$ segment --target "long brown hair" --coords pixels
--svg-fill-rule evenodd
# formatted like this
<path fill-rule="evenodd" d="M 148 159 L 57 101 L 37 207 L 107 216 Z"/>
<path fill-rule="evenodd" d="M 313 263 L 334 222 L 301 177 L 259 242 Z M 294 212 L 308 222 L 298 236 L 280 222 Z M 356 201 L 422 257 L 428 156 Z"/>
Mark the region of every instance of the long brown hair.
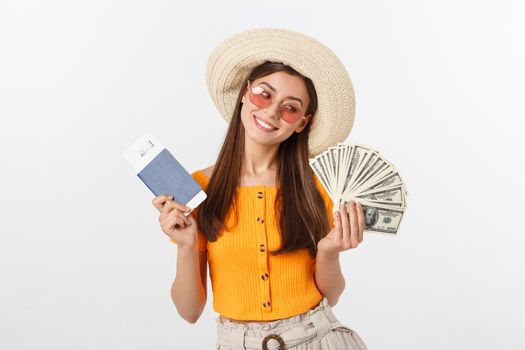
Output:
<path fill-rule="evenodd" d="M 279 226 L 282 236 L 282 246 L 276 251 L 269 251 L 273 255 L 309 248 L 310 257 L 315 258 L 317 251 L 317 243 L 329 232 L 330 224 L 324 202 L 315 184 L 309 160 L 308 144 L 311 120 L 299 134 L 295 132 L 280 144 L 277 154 L 277 170 L 278 178 L 276 200 L 274 204 L 275 213 L 279 213 Z M 220 232 L 225 229 L 224 221 L 234 200 L 240 177 L 244 148 L 245 130 L 242 123 L 240 114 L 242 105 L 241 100 L 248 82 L 279 71 L 301 77 L 305 82 L 310 102 L 305 113 L 314 115 L 317 108 L 317 95 L 312 81 L 289 66 L 281 63 L 267 61 L 255 68 L 243 82 L 225 138 L 206 189 L 207 199 L 200 205 L 197 215 L 198 228 L 209 241 L 215 242 Z"/>

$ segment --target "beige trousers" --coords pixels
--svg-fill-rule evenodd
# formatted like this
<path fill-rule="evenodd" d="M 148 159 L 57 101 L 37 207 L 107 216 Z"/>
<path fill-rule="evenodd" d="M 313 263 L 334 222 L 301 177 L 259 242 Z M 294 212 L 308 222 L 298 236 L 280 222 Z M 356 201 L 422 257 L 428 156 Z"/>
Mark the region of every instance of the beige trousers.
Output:
<path fill-rule="evenodd" d="M 367 350 L 365 343 L 355 331 L 341 323 L 334 315 L 325 297 L 316 307 L 304 313 L 288 318 L 273 321 L 240 323 L 227 320 L 219 315 L 215 320 L 217 324 L 217 338 L 215 350 L 231 350 L 252 349 L 275 350 L 287 349 L 304 350 Z"/>

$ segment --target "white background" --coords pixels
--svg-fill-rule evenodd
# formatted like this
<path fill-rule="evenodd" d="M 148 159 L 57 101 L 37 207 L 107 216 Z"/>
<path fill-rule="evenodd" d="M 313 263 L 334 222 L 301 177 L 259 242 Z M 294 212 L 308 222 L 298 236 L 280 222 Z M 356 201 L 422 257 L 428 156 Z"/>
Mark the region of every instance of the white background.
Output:
<path fill-rule="evenodd" d="M 364 143 L 378 150 L 401 171 L 409 192 L 407 212 L 397 238 L 368 233 L 359 248 L 341 253 L 341 262 L 347 286 L 339 302 L 333 309 L 337 317 L 360 334 L 370 349 L 525 349 L 525 310 L 523 197 L 524 102 L 524 7 L 517 1 L 356 1 L 288 2 L 66 1 L 1 1 L 0 9 L 0 349 L 212 349 L 215 341 L 215 317 L 210 286 L 207 307 L 198 322 L 191 325 L 179 317 L 169 295 L 175 274 L 177 249 L 160 230 L 152 193 L 139 181 L 120 154 L 141 133 L 151 129 L 191 172 L 213 164 L 227 127 L 209 97 L 204 80 L 205 63 L 212 48 L 229 35 L 253 27 L 280 27 L 301 31 L 322 41 L 340 57 L 350 73 L 356 93 L 356 120 L 347 142 Z"/>

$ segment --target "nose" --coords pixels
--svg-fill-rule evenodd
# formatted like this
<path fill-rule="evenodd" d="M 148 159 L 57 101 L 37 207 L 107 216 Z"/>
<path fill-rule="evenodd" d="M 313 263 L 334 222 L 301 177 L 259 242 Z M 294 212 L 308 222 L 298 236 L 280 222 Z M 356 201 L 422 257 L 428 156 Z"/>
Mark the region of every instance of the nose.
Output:
<path fill-rule="evenodd" d="M 272 101 L 272 103 L 263 109 L 266 111 L 267 111 L 267 117 L 277 120 L 280 119 L 280 111 L 279 113 L 280 106 L 278 103 L 278 101 Z"/>

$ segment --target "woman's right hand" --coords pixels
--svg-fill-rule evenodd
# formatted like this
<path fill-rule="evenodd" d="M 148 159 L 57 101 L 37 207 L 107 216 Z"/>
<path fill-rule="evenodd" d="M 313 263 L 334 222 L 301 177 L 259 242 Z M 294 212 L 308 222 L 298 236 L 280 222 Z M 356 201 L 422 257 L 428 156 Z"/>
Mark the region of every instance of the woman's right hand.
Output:
<path fill-rule="evenodd" d="M 197 227 L 196 221 L 191 214 L 187 216 L 183 214 L 190 208 L 180 203 L 174 201 L 170 195 L 160 195 L 155 197 L 152 202 L 155 207 L 160 212 L 159 221 L 162 231 L 169 237 L 176 242 L 179 247 L 193 247 L 198 244 Z"/>

